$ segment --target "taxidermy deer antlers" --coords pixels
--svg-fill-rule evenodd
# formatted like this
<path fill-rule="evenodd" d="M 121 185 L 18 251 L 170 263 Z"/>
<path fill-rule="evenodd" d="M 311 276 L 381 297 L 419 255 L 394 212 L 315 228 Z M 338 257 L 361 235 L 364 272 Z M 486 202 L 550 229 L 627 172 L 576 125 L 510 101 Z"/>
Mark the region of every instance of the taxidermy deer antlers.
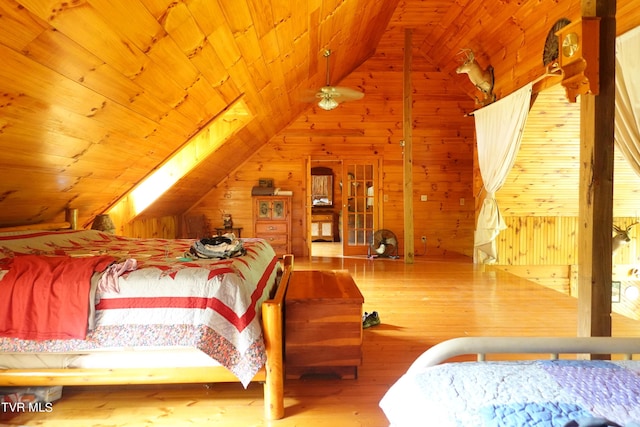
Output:
<path fill-rule="evenodd" d="M 485 71 L 479 65 L 475 59 L 474 52 L 470 49 L 464 49 L 460 52 L 466 53 L 466 57 L 462 65 L 459 66 L 456 70 L 457 75 L 458 74 L 466 73 L 470 80 L 480 91 L 484 93 L 485 97 L 482 104 L 488 104 L 495 101 L 495 94 L 493 94 L 494 82 L 494 76 L 493 67 L 489 65 Z"/>
<path fill-rule="evenodd" d="M 617 233 L 613 236 L 612 245 L 612 254 L 614 254 L 618 249 L 627 244 L 631 241 L 631 236 L 630 238 L 629 233 L 632 227 L 639 223 L 637 221 L 623 229 L 613 224 L 613 230 Z"/>

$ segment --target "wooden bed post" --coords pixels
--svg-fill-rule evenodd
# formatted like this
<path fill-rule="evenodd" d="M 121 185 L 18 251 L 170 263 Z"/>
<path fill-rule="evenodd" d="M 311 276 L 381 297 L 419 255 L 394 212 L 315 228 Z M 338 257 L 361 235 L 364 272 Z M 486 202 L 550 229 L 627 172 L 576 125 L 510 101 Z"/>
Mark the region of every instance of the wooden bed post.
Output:
<path fill-rule="evenodd" d="M 262 306 L 263 329 L 267 359 L 265 369 L 266 377 L 264 387 L 264 398 L 265 418 L 270 420 L 281 419 L 284 415 L 284 359 L 283 352 L 284 344 L 283 340 L 284 320 L 283 312 L 284 306 L 284 298 L 293 268 L 293 255 L 285 255 L 283 259 L 284 271 L 281 280 L 274 298 L 264 302 Z"/>

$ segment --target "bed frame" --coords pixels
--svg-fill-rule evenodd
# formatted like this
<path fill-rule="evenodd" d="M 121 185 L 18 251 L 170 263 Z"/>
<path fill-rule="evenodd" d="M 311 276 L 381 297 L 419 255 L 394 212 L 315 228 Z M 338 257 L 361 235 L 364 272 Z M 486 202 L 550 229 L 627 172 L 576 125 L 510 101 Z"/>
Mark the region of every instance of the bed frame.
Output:
<path fill-rule="evenodd" d="M 634 354 L 640 354 L 640 338 L 596 337 L 463 337 L 448 340 L 435 345 L 426 351 L 416 359 L 407 372 L 427 367 L 437 365 L 457 356 L 476 354 L 478 361 L 485 361 L 487 354 L 549 354 L 551 359 L 558 359 L 560 354 L 623 355 L 624 360 L 631 360 Z"/>
<path fill-rule="evenodd" d="M 183 367 L 171 369 L 161 368 L 75 369 L 0 369 L 0 386 L 43 386 L 62 385 L 72 386 L 105 385 L 164 384 L 210 383 L 221 382 L 238 382 L 237 378 L 223 366 L 217 367 Z M 265 366 L 260 370 L 252 380 L 264 383 L 264 402 L 265 418 L 270 420 L 281 419 L 284 415 L 284 393 L 283 322 L 284 298 L 293 270 L 293 255 L 285 255 L 282 262 L 283 268 L 279 278 L 279 284 L 273 296 L 262 304 L 262 320 L 267 359 Z M 0 232 L 29 230 L 40 227 L 38 225 L 24 226 L 0 229 Z M 45 229 L 70 229 L 63 223 Z"/>

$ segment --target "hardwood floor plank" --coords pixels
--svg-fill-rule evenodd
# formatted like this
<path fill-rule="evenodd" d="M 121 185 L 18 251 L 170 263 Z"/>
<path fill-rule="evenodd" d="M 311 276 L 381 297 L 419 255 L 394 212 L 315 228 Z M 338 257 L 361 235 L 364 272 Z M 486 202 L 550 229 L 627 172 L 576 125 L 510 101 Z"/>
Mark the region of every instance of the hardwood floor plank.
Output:
<path fill-rule="evenodd" d="M 3 414 L 0 423 L 16 425 L 64 427 L 87 426 L 191 426 L 198 425 L 234 427 L 261 426 L 294 426 L 315 427 L 331 425 L 343 427 L 381 427 L 389 424 L 377 404 L 386 391 L 404 372 L 418 355 L 436 343 L 453 337 L 490 335 L 503 336 L 575 336 L 577 329 L 577 300 L 561 293 L 504 272 L 481 272 L 465 257 L 435 259 L 417 256 L 414 264 L 404 264 L 403 260 L 325 257 L 314 257 L 312 261 L 296 258 L 295 269 L 349 269 L 365 299 L 364 311 L 379 311 L 382 325 L 363 330 L 363 360 L 356 380 L 340 380 L 324 378 L 307 378 L 285 381 L 285 419 L 271 422 L 264 420 L 262 384 L 252 384 L 245 390 L 238 384 L 105 387 L 64 387 L 62 400 L 54 403 L 51 413 L 22 413 L 11 416 Z M 640 323 L 614 314 L 613 318 L 613 336 L 640 336 Z"/>

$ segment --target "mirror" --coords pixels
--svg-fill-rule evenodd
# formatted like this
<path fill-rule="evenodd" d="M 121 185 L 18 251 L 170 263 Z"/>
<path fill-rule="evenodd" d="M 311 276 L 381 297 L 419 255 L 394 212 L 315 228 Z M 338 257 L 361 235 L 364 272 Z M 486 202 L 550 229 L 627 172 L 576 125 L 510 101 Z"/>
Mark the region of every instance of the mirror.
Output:
<path fill-rule="evenodd" d="M 333 207 L 333 172 L 331 168 L 323 167 L 311 167 L 312 189 L 312 207 Z"/>

